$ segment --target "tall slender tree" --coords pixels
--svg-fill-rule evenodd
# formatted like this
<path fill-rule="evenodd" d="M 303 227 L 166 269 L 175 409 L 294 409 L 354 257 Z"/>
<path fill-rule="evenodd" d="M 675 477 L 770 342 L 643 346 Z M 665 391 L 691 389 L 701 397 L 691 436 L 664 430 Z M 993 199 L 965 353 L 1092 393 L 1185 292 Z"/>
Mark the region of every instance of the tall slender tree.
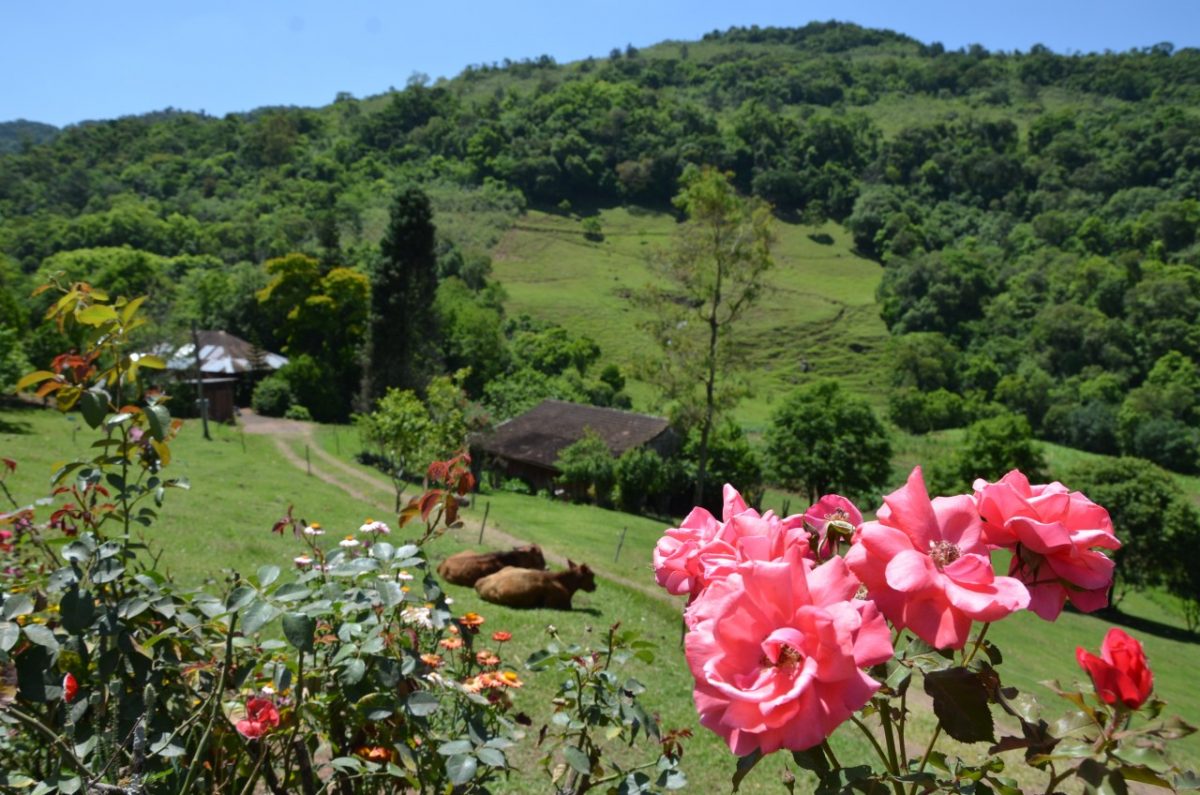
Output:
<path fill-rule="evenodd" d="M 673 202 L 688 218 L 680 227 L 674 247 L 656 262 L 664 282 L 647 290 L 642 300 L 651 312 L 647 326 L 661 353 L 642 371 L 669 399 L 676 424 L 700 430 L 695 502 L 702 504 L 707 473 L 709 444 L 716 418 L 740 399 L 741 391 L 732 375 L 737 366 L 730 345 L 736 323 L 754 303 L 762 289 L 765 272 L 772 266 L 771 249 L 774 240 L 770 208 L 764 201 L 740 196 L 730 182 L 730 175 L 708 167 L 690 169 L 682 176 L 682 189 Z"/>
<path fill-rule="evenodd" d="M 371 303 L 366 398 L 372 401 L 385 394 L 388 388 L 423 389 L 433 350 L 432 337 L 434 321 L 433 306 L 437 285 L 434 225 L 429 197 L 416 185 L 400 189 L 391 206 L 389 224 L 380 245 L 380 255 L 371 274 Z"/>

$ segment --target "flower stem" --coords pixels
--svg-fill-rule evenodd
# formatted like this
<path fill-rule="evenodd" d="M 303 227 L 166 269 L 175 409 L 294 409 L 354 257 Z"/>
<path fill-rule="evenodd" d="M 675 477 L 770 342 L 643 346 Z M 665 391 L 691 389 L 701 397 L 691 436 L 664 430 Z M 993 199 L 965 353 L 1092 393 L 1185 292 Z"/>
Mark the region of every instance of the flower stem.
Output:
<path fill-rule="evenodd" d="M 972 649 L 969 655 L 965 657 L 962 664 L 964 668 L 974 659 L 982 645 L 989 628 L 990 628 L 990 622 L 983 625 Z"/>
<path fill-rule="evenodd" d="M 859 728 L 868 739 L 880 759 L 890 772 L 895 772 L 892 768 L 887 755 L 875 736 L 868 726 L 855 716 L 851 714 L 851 719 L 855 725 Z"/>
<path fill-rule="evenodd" d="M 939 720 L 931 737 L 927 745 L 916 773 L 919 774 L 923 772 L 927 764 L 935 744 L 942 730 L 942 725 L 940 720 Z M 909 791 L 909 795 L 915 795 L 918 786 L 918 782 L 914 781 Z"/>

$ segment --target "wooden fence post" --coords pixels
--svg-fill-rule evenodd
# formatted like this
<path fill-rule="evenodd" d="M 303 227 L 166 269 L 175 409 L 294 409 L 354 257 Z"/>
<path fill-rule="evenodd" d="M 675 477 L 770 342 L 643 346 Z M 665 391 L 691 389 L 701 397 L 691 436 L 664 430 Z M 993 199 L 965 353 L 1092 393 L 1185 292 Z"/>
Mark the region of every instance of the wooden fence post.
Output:
<path fill-rule="evenodd" d="M 625 538 L 627 531 L 627 526 L 623 527 L 616 550 L 614 557 L 614 563 L 618 561 Z"/>
<path fill-rule="evenodd" d="M 481 525 L 479 536 L 477 543 L 481 544 L 483 540 L 487 520 L 490 509 L 490 501 L 488 501 L 485 506 L 485 513 Z"/>

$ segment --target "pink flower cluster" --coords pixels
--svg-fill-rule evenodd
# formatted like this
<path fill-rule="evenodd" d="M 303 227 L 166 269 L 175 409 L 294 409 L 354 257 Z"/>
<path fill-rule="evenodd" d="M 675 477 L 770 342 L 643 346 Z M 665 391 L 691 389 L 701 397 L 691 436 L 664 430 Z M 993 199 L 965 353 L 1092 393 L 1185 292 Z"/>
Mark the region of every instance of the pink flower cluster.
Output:
<path fill-rule="evenodd" d="M 1101 551 L 1120 547 L 1106 510 L 1061 484 L 1033 485 L 1017 470 L 995 483 L 976 481 L 974 494 L 930 498 L 918 466 L 903 487 L 885 497 L 874 521 L 863 522 L 861 512 L 846 498 L 828 494 L 802 514 L 783 518 L 751 509 L 733 487 L 725 485 L 721 520 L 696 507 L 677 528 L 668 529 L 653 552 L 656 581 L 674 595 L 687 595 L 685 648 L 701 723 L 722 736 L 736 754 L 804 749 L 818 745 L 881 687 L 863 671 L 892 657 L 889 623 L 941 649 L 962 649 L 975 622 L 993 622 L 1025 608 L 1053 621 L 1068 600 L 1084 612 L 1105 606 L 1114 563 Z M 990 554 L 1001 549 L 1011 555 L 1007 575 L 996 575 Z"/>
<path fill-rule="evenodd" d="M 688 594 L 686 656 L 696 682 L 693 696 L 703 724 L 723 737 L 735 754 L 784 749 L 803 750 L 820 744 L 834 729 L 865 704 L 881 685 L 862 670 L 892 657 L 890 631 L 873 603 L 855 598 L 861 584 L 837 556 L 817 565 L 802 515 L 784 519 L 752 510 L 732 487 L 725 486 L 722 521 L 697 507 L 679 527 L 667 531 L 654 552 L 657 581 L 674 594 Z"/>

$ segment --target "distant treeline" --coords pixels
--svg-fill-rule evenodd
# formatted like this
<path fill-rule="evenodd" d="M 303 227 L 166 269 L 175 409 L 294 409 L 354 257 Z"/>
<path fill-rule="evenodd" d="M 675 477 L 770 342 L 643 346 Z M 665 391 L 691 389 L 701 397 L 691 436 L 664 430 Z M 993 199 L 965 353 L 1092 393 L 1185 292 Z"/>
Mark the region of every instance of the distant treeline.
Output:
<path fill-rule="evenodd" d="M 525 202 L 556 207 L 618 202 L 666 206 L 687 164 L 709 164 L 731 171 L 740 190 L 769 199 L 784 216 L 842 221 L 862 251 L 886 264 L 880 302 L 899 352 L 892 416 L 913 430 L 960 424 L 1002 410 L 1018 410 L 1042 434 L 1086 449 L 1139 454 L 1182 470 L 1200 468 L 1200 390 L 1195 361 L 1200 347 L 1200 51 L 1163 44 L 1121 53 L 1061 55 L 1039 46 L 1026 53 L 990 52 L 978 46 L 952 51 L 895 33 L 839 23 L 814 23 L 801 28 L 736 28 L 695 41 L 615 49 L 607 56 L 559 66 L 549 57 L 472 68 L 437 85 L 416 77 L 402 90 L 362 100 L 344 94 L 323 109 L 273 108 L 219 118 L 176 112 L 68 127 L 44 144 L 31 137 L 0 159 L 0 249 L 14 264 L 0 269 L 8 292 L 26 289 L 23 279 L 65 252 L 126 246 L 169 262 L 169 279 L 178 284 L 200 268 L 215 295 L 262 288 L 261 263 L 297 251 L 349 269 L 370 270 L 396 186 L 413 181 L 429 186 L 439 217 L 439 254 L 451 272 L 485 253 L 491 239 L 475 219 L 503 222 Z"/>

